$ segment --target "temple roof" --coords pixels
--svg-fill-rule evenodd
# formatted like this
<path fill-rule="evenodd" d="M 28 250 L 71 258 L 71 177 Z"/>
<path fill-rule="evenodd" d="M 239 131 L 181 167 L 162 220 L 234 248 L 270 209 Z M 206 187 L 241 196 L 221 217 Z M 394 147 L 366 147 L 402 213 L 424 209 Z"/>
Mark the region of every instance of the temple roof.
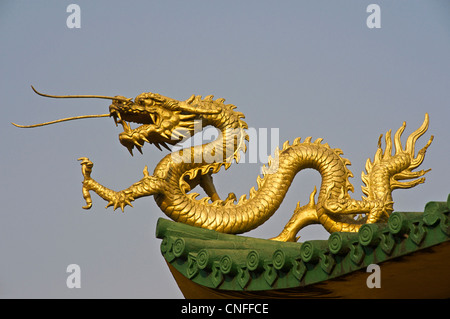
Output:
<path fill-rule="evenodd" d="M 210 230 L 195 227 L 160 218 L 157 225 L 156 236 L 161 239 L 161 251 L 185 297 L 194 298 L 242 297 L 247 298 L 275 296 L 284 298 L 289 297 L 365 297 L 361 291 L 371 294 L 379 294 L 385 298 L 408 296 L 421 298 L 426 297 L 450 298 L 450 276 L 448 271 L 450 264 L 450 195 L 447 202 L 428 202 L 423 212 L 393 212 L 386 224 L 364 224 L 358 233 L 333 232 L 327 240 L 311 240 L 300 243 L 288 243 L 236 235 L 225 234 Z M 370 275 L 366 271 L 370 264 L 380 265 L 383 289 L 368 289 L 365 280 Z M 407 281 L 417 289 L 405 287 Z M 402 290 L 396 287 L 402 284 Z M 392 290 L 385 289 L 391 285 Z"/>

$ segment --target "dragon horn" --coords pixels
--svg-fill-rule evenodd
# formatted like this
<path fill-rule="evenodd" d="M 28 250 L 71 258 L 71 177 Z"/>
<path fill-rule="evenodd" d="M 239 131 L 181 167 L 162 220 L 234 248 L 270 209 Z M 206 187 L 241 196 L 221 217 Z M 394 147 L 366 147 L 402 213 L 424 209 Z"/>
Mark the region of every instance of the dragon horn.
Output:
<path fill-rule="evenodd" d="M 42 93 L 38 91 L 31 85 L 32 90 L 37 94 L 41 96 L 53 98 L 95 98 L 104 99 L 117 100 L 125 102 L 128 102 L 132 100 L 131 98 L 115 97 L 106 96 L 98 95 L 51 95 Z"/>

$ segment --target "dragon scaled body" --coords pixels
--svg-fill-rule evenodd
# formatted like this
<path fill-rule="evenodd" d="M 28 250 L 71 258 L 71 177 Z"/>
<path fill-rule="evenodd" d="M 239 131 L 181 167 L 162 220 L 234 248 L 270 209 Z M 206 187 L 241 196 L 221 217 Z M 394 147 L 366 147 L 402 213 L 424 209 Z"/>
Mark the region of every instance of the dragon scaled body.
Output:
<path fill-rule="evenodd" d="M 233 193 L 223 200 L 218 196 L 211 177 L 223 167 L 228 168 L 233 160 L 239 161 L 240 153 L 246 151 L 247 125 L 243 120 L 244 114 L 235 111 L 234 105 L 224 103 L 224 99 L 213 100 L 213 96 L 202 97 L 194 95 L 185 101 L 180 101 L 152 93 L 142 93 L 133 100 L 115 96 L 110 107 L 110 116 L 124 127 L 119 136 L 120 141 L 131 153 L 135 147 L 139 152 L 146 142 L 158 147 L 177 144 L 207 126 L 212 126 L 218 129 L 218 138 L 212 142 L 187 148 L 167 154 L 157 165 L 151 176 L 145 167 L 143 178 L 128 188 L 118 192 L 109 189 L 96 182 L 91 176 L 93 164 L 88 158 L 82 158 L 83 194 L 87 204 L 84 208 L 88 209 L 92 206 L 91 190 L 107 201 L 109 206 L 122 209 L 139 197 L 152 196 L 163 212 L 173 220 L 191 225 L 227 233 L 243 233 L 258 227 L 277 211 L 297 173 L 306 168 L 316 169 L 322 176 L 320 189 L 312 191 L 309 204 L 303 206 L 297 205 L 293 215 L 281 233 L 273 239 L 283 241 L 296 241 L 299 230 L 310 224 L 322 224 L 328 232 L 356 232 L 365 223 L 385 222 L 393 210 L 392 190 L 399 188 L 409 188 L 425 181 L 423 176 L 427 171 L 412 171 L 424 161 L 425 153 L 433 138 L 415 155 L 415 144 L 418 138 L 426 132 L 429 120 L 427 113 L 422 125 L 409 136 L 403 148 L 400 140 L 405 124 L 400 127 L 392 140 L 390 130 L 385 135 L 385 150 L 381 148 L 381 135 L 379 145 L 373 160 L 367 159 L 366 172 L 362 174 L 364 197 L 360 200 L 352 199 L 348 193 L 354 189 L 348 178 L 353 176 L 348 167 L 350 161 L 341 157 L 343 151 L 329 147 L 321 138 L 314 141 L 309 137 L 302 141 L 299 137 L 291 143 L 285 142 L 282 148 L 276 150 L 273 158 L 269 158 L 269 165 L 263 169 L 263 175 L 257 177 L 257 188 L 251 188 L 248 198 L 244 194 L 238 201 Z M 198 194 L 190 191 L 198 185 L 204 189 L 208 197 L 197 199 Z M 129 122 L 140 123 L 139 127 L 132 129 Z"/>

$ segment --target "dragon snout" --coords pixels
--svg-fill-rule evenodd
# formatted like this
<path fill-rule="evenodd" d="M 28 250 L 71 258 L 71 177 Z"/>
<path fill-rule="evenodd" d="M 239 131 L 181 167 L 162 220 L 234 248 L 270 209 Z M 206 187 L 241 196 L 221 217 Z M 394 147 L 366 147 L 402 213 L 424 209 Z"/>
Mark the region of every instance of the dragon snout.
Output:
<path fill-rule="evenodd" d="M 117 106 L 113 104 L 109 106 L 109 110 L 110 116 L 111 117 L 113 118 L 116 125 L 117 126 L 120 122 L 122 119 L 118 106 Z"/>

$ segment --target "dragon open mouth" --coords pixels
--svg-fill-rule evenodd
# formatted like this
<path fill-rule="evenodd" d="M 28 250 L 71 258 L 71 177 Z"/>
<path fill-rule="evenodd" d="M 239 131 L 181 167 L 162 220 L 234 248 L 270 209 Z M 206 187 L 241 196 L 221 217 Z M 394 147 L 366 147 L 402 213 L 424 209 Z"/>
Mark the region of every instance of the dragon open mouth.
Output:
<path fill-rule="evenodd" d="M 131 114 L 127 114 L 126 121 L 118 111 L 115 110 L 110 113 L 111 118 L 112 116 L 117 127 L 121 123 L 125 132 L 132 130 L 131 129 L 129 122 L 145 125 L 154 125 L 155 127 L 159 127 L 161 123 L 161 116 L 157 113 L 151 113 L 143 114 L 145 113 Z"/>
<path fill-rule="evenodd" d="M 174 145 L 180 141 L 180 139 L 173 136 L 172 132 L 175 128 L 177 123 L 170 120 L 163 114 L 164 112 L 155 108 L 152 113 L 148 109 L 144 110 L 135 109 L 131 110 L 117 109 L 113 103 L 110 108 L 110 115 L 114 120 L 117 127 L 121 123 L 123 130 L 123 132 L 119 134 L 119 140 L 121 144 L 127 148 L 131 155 L 133 155 L 133 149 L 135 148 L 142 153 L 142 148 L 145 142 L 152 144 L 154 144 L 160 151 L 162 146 L 169 150 L 168 144 Z M 140 125 L 136 127 L 132 127 L 131 122 Z"/>

